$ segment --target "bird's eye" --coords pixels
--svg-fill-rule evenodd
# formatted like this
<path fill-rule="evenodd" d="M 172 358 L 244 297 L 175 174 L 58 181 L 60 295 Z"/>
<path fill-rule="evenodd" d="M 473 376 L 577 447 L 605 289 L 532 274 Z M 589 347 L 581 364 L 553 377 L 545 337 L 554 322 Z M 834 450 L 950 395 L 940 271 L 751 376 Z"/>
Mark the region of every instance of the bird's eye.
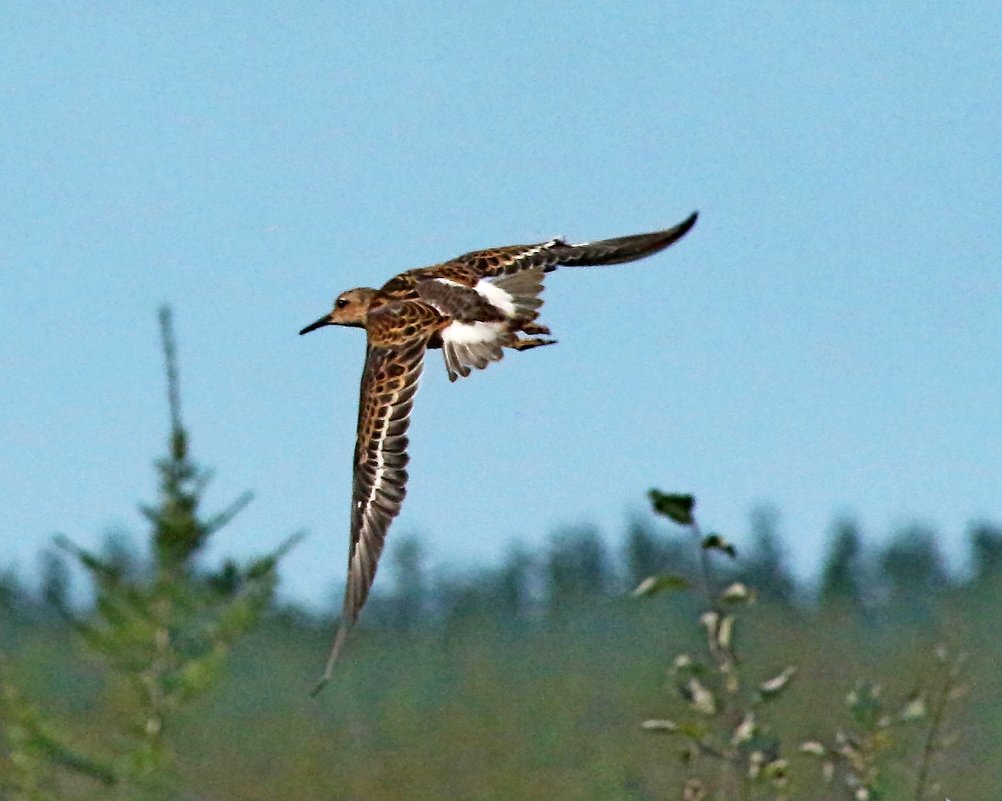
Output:
<path fill-rule="evenodd" d="M 346 298 L 338 298 L 335 304 L 335 308 L 342 309 L 348 306 L 350 301 Z"/>

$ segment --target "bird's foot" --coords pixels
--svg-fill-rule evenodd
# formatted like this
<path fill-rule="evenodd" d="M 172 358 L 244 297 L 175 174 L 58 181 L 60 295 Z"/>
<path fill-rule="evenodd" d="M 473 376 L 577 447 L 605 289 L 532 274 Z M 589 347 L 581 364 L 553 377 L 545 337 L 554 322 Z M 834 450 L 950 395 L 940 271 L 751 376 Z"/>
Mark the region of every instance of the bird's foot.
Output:
<path fill-rule="evenodd" d="M 547 336 L 551 334 L 550 329 L 546 326 L 536 323 L 526 323 L 521 329 L 522 332 L 529 335 L 540 335 Z"/>

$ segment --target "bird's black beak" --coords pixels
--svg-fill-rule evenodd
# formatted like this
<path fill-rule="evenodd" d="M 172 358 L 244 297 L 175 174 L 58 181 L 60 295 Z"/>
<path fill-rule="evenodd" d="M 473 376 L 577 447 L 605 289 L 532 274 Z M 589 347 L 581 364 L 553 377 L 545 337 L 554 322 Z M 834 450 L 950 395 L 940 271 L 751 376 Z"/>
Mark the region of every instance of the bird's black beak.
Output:
<path fill-rule="evenodd" d="M 300 336 L 322 327 L 332 324 L 330 320 L 330 315 L 326 315 L 305 327 L 299 332 Z"/>

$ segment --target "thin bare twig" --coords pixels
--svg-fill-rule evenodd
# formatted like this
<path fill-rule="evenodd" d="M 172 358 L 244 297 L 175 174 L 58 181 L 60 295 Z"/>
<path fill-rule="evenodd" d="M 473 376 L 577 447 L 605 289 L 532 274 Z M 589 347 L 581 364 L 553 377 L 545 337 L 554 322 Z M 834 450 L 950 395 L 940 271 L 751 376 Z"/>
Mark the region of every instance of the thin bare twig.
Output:
<path fill-rule="evenodd" d="M 917 777 L 915 792 L 913 796 L 914 801 L 923 801 L 925 794 L 931 763 L 937 747 L 939 735 L 946 709 L 956 686 L 960 671 L 966 659 L 966 654 L 960 652 L 949 665 L 944 662 L 944 675 L 933 707 L 929 730 L 925 739 Z"/>

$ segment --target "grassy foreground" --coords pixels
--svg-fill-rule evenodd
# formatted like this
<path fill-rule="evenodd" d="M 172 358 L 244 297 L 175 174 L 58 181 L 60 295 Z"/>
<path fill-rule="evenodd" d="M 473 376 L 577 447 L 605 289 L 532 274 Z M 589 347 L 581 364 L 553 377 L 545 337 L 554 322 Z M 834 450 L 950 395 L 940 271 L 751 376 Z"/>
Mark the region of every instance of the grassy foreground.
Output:
<path fill-rule="evenodd" d="M 601 600 L 535 623 L 511 625 L 492 619 L 470 619 L 446 630 L 405 633 L 361 630 L 329 690 L 317 700 L 307 696 L 327 643 L 328 633 L 274 618 L 236 648 L 230 659 L 231 678 L 190 705 L 167 737 L 177 755 L 185 798 L 218 801 L 436 799 L 678 799 L 684 774 L 678 739 L 641 730 L 643 719 L 673 715 L 679 708 L 667 672 L 674 654 L 699 649 L 702 640 L 689 599 L 661 596 L 646 602 Z M 801 740 L 830 737 L 836 728 L 850 725 L 843 697 L 864 676 L 881 682 L 886 696 L 903 695 L 933 669 L 930 653 L 940 639 L 972 653 L 965 673 L 970 695 L 949 707 L 946 729 L 959 740 L 934 758 L 931 770 L 941 797 L 995 799 L 1002 793 L 1002 655 L 994 615 L 996 592 L 983 592 L 981 603 L 969 593 L 939 603 L 935 620 L 909 626 L 890 620 L 867 623 L 758 604 L 745 614 L 738 647 L 745 656 L 741 674 L 760 681 L 791 663 L 800 666 L 790 690 L 768 710 L 790 761 L 788 798 L 841 798 L 822 783 L 816 761 L 795 751 Z M 104 731 L 115 729 L 115 699 L 102 694 L 100 682 L 65 628 L 36 626 L 17 632 L 12 671 L 24 692 L 43 708 L 57 713 L 74 740 L 99 748 Z M 916 765 L 902 742 L 900 754 L 891 754 L 887 797 L 911 799 Z M 74 779 L 64 787 L 65 798 L 94 793 L 86 779 Z"/>

